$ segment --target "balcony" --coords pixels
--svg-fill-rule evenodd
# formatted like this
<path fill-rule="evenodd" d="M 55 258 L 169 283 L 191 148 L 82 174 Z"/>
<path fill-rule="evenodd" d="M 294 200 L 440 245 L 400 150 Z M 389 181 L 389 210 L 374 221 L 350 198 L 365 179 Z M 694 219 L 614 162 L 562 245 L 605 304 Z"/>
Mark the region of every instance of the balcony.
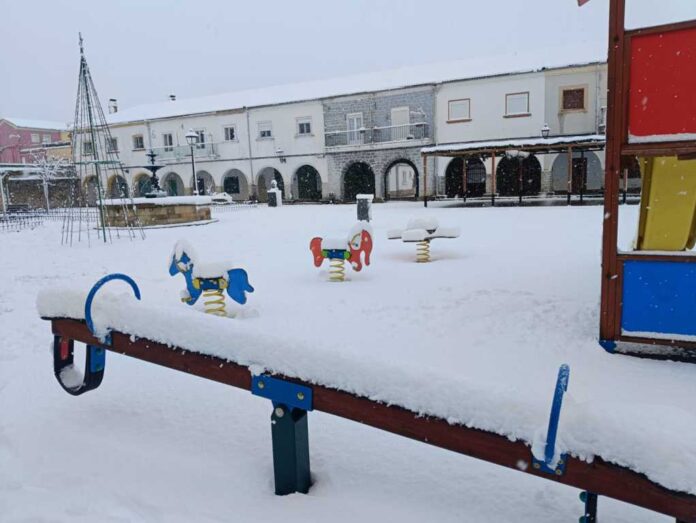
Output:
<path fill-rule="evenodd" d="M 174 146 L 156 147 L 152 149 L 157 155 L 157 160 L 164 162 L 178 162 L 190 159 L 190 146 L 186 145 L 181 145 L 179 146 Z M 213 143 L 206 143 L 194 146 L 194 154 L 195 158 L 200 158 L 209 159 L 218 157 L 217 148 L 217 144 Z"/>
<path fill-rule="evenodd" d="M 326 147 L 358 146 L 369 144 L 383 144 L 413 140 L 427 140 L 430 138 L 429 125 L 423 122 L 393 126 L 365 128 L 354 130 L 332 131 L 325 133 L 325 143 Z"/>

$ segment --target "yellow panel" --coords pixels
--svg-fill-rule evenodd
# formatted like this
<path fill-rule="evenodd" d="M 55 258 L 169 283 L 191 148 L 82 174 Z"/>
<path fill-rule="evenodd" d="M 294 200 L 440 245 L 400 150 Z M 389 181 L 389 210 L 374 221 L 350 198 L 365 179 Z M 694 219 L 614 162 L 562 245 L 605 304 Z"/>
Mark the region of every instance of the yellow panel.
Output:
<path fill-rule="evenodd" d="M 674 157 L 641 158 L 642 188 L 638 238 L 636 245 L 636 250 L 680 251 L 693 248 L 696 236 L 694 227 L 696 223 L 696 160 L 681 161 Z"/>

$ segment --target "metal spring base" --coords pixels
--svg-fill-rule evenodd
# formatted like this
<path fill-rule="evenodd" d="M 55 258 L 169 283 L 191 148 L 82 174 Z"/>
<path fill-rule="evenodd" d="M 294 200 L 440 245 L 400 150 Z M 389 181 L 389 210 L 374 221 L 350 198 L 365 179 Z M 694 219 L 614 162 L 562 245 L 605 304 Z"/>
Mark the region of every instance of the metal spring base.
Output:
<path fill-rule="evenodd" d="M 335 258 L 331 258 L 330 262 L 329 281 L 334 282 L 345 282 L 345 270 L 344 259 Z"/>
<path fill-rule="evenodd" d="M 419 263 L 431 262 L 430 253 L 430 240 L 425 240 L 423 241 L 417 242 L 416 251 L 416 261 Z"/>
<path fill-rule="evenodd" d="M 220 316 L 227 316 L 225 305 L 225 299 L 222 289 L 211 290 L 204 290 L 202 294 L 204 301 L 205 313 Z"/>

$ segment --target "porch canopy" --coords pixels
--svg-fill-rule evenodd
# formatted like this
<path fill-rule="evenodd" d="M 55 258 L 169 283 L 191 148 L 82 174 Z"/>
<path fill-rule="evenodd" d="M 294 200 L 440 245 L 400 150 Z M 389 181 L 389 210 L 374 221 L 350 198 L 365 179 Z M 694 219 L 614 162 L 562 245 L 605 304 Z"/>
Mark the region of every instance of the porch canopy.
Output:
<path fill-rule="evenodd" d="M 605 135 L 595 134 L 589 135 L 578 135 L 545 137 L 537 137 L 510 139 L 465 142 L 430 146 L 421 149 L 424 176 L 427 180 L 427 157 L 434 156 L 457 158 L 477 157 L 481 159 L 492 158 L 492 171 L 491 198 L 494 203 L 496 191 L 496 173 L 495 160 L 497 156 L 524 157 L 529 154 L 538 155 L 568 153 L 568 199 L 571 193 L 571 185 L 573 153 L 604 150 L 606 141 Z M 462 183 L 462 190 L 466 195 L 466 162 L 463 162 Z M 522 195 L 522 187 L 520 184 L 518 195 L 521 203 Z"/>

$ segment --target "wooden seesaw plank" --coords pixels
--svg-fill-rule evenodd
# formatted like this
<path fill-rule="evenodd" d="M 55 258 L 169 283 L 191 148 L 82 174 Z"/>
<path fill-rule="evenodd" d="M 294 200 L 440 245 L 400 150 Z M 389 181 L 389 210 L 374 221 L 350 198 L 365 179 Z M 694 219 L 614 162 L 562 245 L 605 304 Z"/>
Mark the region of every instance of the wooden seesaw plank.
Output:
<path fill-rule="evenodd" d="M 401 407 L 388 405 L 342 391 L 283 377 L 283 378 L 312 388 L 314 409 L 358 422 L 419 441 L 550 480 L 572 486 L 671 516 L 685 523 L 696 523 L 696 496 L 669 490 L 651 481 L 644 475 L 610 463 L 596 457 L 591 464 L 572 457 L 568 458 L 565 474 L 558 476 L 543 473 L 531 468 L 531 450 L 524 442 L 512 442 L 506 437 L 486 431 L 449 424 L 446 420 L 418 415 Z M 131 339 L 131 335 L 112 331 L 112 345 L 104 347 L 110 351 L 239 388 L 251 390 L 251 374 L 248 368 L 216 357 L 197 353 L 145 339 Z M 70 319 L 52 319 L 52 330 L 55 335 L 85 343 L 101 345 L 92 335 L 84 322 Z"/>

